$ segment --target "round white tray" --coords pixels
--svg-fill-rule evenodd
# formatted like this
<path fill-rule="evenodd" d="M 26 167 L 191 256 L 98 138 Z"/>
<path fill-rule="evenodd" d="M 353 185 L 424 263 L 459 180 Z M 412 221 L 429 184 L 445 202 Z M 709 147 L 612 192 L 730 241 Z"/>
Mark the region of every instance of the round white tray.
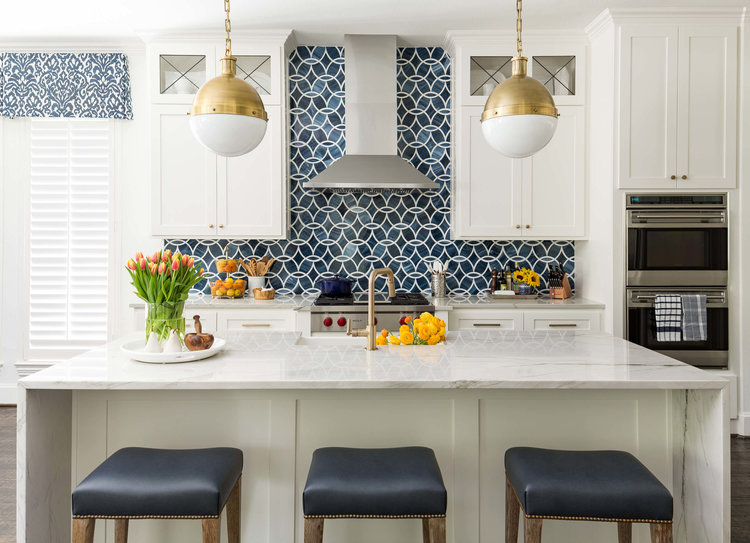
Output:
<path fill-rule="evenodd" d="M 179 353 L 156 353 L 144 351 L 144 341 L 138 340 L 126 343 L 121 346 L 121 350 L 134 360 L 147 363 L 161 364 L 190 362 L 204 359 L 213 356 L 222 350 L 226 343 L 224 339 L 216 337 L 212 346 L 206 350 L 193 351 L 185 350 Z"/>

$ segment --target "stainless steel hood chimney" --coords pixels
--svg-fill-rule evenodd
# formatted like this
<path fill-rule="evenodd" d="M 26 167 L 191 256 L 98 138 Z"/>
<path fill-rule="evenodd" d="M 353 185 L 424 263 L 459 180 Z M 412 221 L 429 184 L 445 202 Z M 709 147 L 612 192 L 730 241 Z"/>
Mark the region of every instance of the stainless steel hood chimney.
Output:
<path fill-rule="evenodd" d="M 417 189 L 438 190 L 439 186 L 414 168 L 397 154 L 396 75 L 396 36 L 386 35 L 346 35 L 344 40 L 345 50 L 345 98 L 346 154 L 304 185 L 304 188 L 349 192 L 364 191 L 405 191 Z"/>

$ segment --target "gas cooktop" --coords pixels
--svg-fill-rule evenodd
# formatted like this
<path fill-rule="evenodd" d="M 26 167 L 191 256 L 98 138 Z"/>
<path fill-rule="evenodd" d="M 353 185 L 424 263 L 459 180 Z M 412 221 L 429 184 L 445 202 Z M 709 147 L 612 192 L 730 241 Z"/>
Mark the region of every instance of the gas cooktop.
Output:
<path fill-rule="evenodd" d="M 375 303 L 379 305 L 386 304 L 392 306 L 410 306 L 429 305 L 427 299 L 421 293 L 397 293 L 395 297 L 391 298 L 385 293 L 375 293 Z M 339 306 L 366 305 L 368 301 L 368 293 L 361 292 L 344 297 L 334 297 L 322 295 L 318 296 L 314 303 L 315 306 Z"/>

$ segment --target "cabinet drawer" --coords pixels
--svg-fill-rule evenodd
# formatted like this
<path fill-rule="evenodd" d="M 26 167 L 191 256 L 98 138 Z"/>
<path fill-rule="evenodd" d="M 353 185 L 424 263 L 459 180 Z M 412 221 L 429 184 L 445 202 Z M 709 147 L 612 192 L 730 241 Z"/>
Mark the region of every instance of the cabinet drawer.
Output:
<path fill-rule="evenodd" d="M 217 330 L 217 313 L 214 309 L 209 311 L 186 308 L 184 312 L 185 322 L 185 329 L 186 333 L 191 333 L 195 332 L 194 327 L 194 321 L 193 317 L 198 314 L 202 327 L 202 331 L 206 333 L 215 333 Z"/>
<path fill-rule="evenodd" d="M 257 311 L 242 311 L 242 312 L 226 311 L 219 315 L 219 329 L 223 332 L 236 331 L 240 330 L 249 331 L 263 331 L 271 330 L 294 331 L 294 312 L 290 310 L 283 310 L 279 311 L 269 310 L 261 310 Z"/>
<path fill-rule="evenodd" d="M 523 322 L 521 312 L 496 311 L 491 309 L 481 309 L 477 310 L 453 310 L 450 315 L 448 325 L 448 330 L 499 330 L 506 331 L 521 330 Z"/>
<path fill-rule="evenodd" d="M 600 331 L 600 313 L 589 311 L 528 311 L 524 313 L 524 330 L 529 331 L 545 330 L 574 331 Z"/>

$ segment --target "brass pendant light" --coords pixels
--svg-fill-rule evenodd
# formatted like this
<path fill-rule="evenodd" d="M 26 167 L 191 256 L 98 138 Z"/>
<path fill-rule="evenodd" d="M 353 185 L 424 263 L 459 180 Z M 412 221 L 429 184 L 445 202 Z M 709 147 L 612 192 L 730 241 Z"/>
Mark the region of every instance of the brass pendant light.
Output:
<path fill-rule="evenodd" d="M 527 58 L 522 56 L 522 42 L 521 38 L 522 26 L 522 0 L 517 0 L 517 55 L 512 60 L 512 76 L 499 84 L 490 95 L 487 101 L 481 118 L 483 135 L 490 146 L 507 156 L 517 158 L 529 156 L 540 150 L 552 139 L 557 123 L 558 111 L 552 97 L 544 85 L 535 79 L 527 76 Z"/>
<path fill-rule="evenodd" d="M 191 117 L 190 122 L 193 133 L 200 143 L 222 156 L 237 156 L 245 154 L 255 148 L 261 141 L 265 133 L 268 117 L 261 98 L 256 89 L 245 81 L 236 77 L 236 57 L 232 56 L 231 41 L 230 0 L 224 0 L 226 38 L 225 43 L 225 54 L 221 59 L 221 75 L 210 80 L 201 87 L 195 97 L 190 113 Z"/>

